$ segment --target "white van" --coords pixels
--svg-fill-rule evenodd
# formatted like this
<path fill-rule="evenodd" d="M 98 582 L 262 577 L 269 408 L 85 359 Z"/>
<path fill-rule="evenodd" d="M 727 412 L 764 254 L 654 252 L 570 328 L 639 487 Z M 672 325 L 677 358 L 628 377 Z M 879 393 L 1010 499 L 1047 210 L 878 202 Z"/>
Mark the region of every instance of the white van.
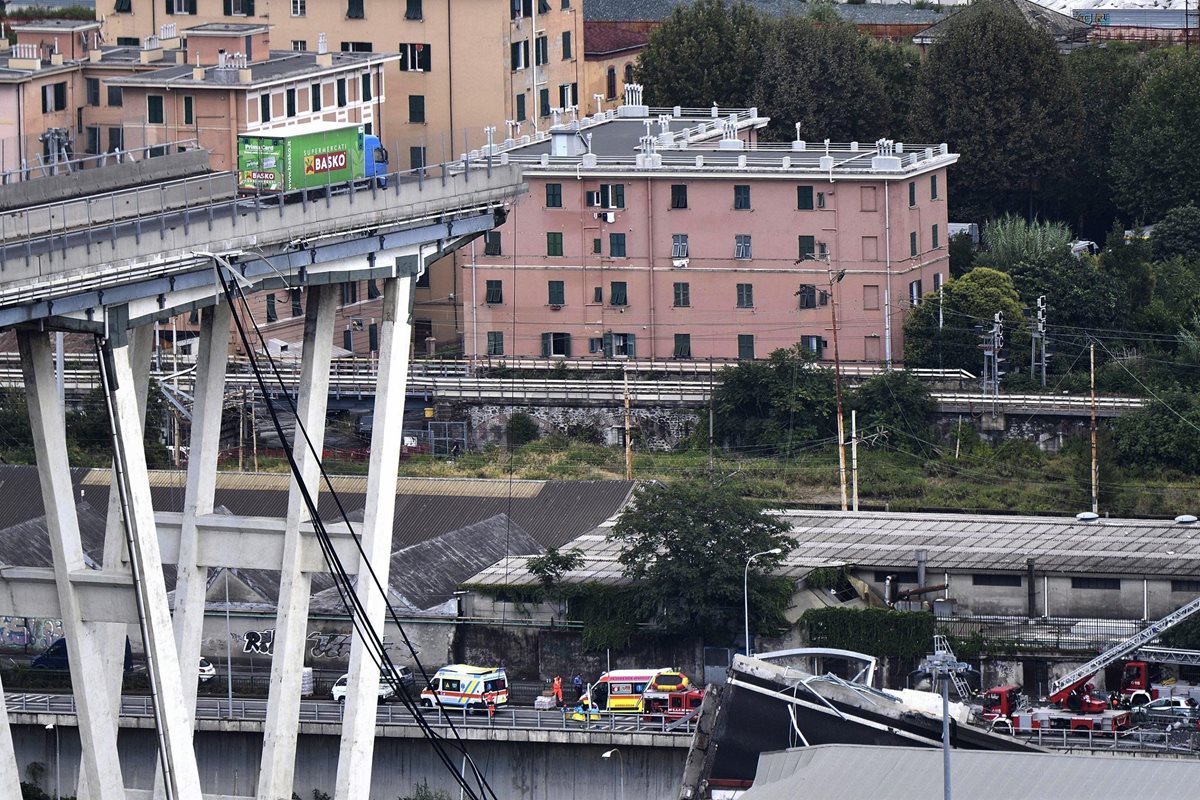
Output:
<path fill-rule="evenodd" d="M 485 710 L 489 705 L 500 709 L 508 704 L 508 684 L 504 668 L 492 668 L 455 664 L 440 668 L 426 688 L 421 693 L 421 705 L 429 709 L 439 705 L 444 707 L 465 708 L 472 710 Z"/>

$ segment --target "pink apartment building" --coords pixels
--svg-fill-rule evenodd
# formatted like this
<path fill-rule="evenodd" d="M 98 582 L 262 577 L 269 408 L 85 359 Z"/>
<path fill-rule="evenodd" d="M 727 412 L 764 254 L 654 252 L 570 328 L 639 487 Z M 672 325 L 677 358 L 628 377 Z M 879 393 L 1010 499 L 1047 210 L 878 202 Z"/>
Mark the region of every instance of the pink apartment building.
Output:
<path fill-rule="evenodd" d="M 645 359 L 763 358 L 774 349 L 800 343 L 827 359 L 833 359 L 832 300 L 836 300 L 838 343 L 843 361 L 887 362 L 903 360 L 901 327 L 908 310 L 948 277 L 946 172 L 959 158 L 945 147 L 890 142 L 835 144 L 824 142 L 758 143 L 757 132 L 769 121 L 750 110 L 663 111 L 628 104 L 614 111 L 558 126 L 537 141 L 508 141 L 498 148 L 498 159 L 523 164 L 529 191 L 512 209 L 506 224 L 464 255 L 464 342 L 467 356 L 622 357 Z"/>

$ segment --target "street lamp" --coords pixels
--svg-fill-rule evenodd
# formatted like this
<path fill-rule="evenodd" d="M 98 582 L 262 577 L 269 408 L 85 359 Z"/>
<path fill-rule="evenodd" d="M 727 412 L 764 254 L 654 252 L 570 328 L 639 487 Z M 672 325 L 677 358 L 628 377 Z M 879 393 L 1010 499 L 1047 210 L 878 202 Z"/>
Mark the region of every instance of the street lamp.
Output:
<path fill-rule="evenodd" d="M 45 725 L 45 731 L 54 730 L 55 736 L 55 799 L 61 798 L 60 771 L 60 742 L 58 729 L 54 723 L 49 723 Z"/>
<path fill-rule="evenodd" d="M 953 652 L 940 646 L 939 637 L 935 637 L 935 654 L 925 657 L 920 668 L 929 672 L 932 679 L 941 683 L 943 716 L 942 725 L 943 766 L 944 778 L 944 800 L 952 800 L 949 722 L 949 683 L 953 675 L 960 675 L 970 670 L 970 664 L 958 661 Z"/>
<path fill-rule="evenodd" d="M 620 763 L 620 794 L 621 800 L 625 800 L 625 771 L 623 761 L 623 756 L 617 747 L 603 753 L 601 757 L 607 759 L 611 758 L 612 754 L 616 754 Z"/>
<path fill-rule="evenodd" d="M 835 274 L 832 269 L 831 256 L 827 251 L 819 254 L 805 253 L 799 262 L 810 260 L 826 264 L 828 278 L 834 355 L 836 412 L 838 442 L 840 498 L 842 511 L 848 511 L 844 422 L 840 374 L 840 360 L 839 356 L 835 285 L 841 282 L 845 276 L 847 270 L 841 269 Z"/>
<path fill-rule="evenodd" d="M 752 554 L 747 560 L 744 572 L 744 613 L 746 652 L 747 657 L 751 655 L 751 644 L 749 624 L 748 591 L 748 571 L 751 563 L 756 557 L 767 555 L 777 555 L 782 553 L 781 548 L 772 548 L 772 549 Z"/>

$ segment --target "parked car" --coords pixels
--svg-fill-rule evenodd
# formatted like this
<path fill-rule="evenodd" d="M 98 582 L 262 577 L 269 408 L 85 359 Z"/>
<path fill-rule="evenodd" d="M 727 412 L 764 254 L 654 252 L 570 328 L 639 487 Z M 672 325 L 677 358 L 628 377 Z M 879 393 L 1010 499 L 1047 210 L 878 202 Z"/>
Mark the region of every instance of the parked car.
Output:
<path fill-rule="evenodd" d="M 343 674 L 334 684 L 331 690 L 331 696 L 334 701 L 344 703 L 348 685 L 348 674 Z M 388 702 L 395 699 L 395 690 L 392 682 L 381 677 L 378 688 L 378 698 L 380 702 Z M 397 683 L 402 688 L 411 687 L 414 681 L 413 674 L 410 668 L 405 666 L 401 666 L 397 668 Z"/>
<path fill-rule="evenodd" d="M 200 657 L 198 668 L 198 679 L 201 684 L 206 683 L 216 677 L 216 671 L 215 666 L 204 657 Z"/>
<path fill-rule="evenodd" d="M 67 672 L 69 668 L 68 646 L 66 638 L 60 638 L 52 644 L 43 652 L 34 658 L 31 663 L 32 668 L 37 669 Z M 131 644 L 127 636 L 125 644 L 124 673 L 138 672 L 140 665 L 135 665 L 133 660 Z"/>
<path fill-rule="evenodd" d="M 1159 698 L 1133 708 L 1131 713 L 1134 721 L 1139 724 L 1166 726 L 1172 726 L 1176 723 L 1182 723 L 1186 725 L 1196 725 L 1200 720 L 1200 708 L 1191 702 L 1189 698 L 1180 696 Z"/>

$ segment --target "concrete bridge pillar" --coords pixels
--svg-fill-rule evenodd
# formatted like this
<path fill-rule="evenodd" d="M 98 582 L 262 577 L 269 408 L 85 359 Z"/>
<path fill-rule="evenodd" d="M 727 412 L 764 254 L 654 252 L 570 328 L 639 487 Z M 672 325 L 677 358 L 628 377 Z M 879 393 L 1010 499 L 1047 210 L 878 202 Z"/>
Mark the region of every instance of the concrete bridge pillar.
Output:
<path fill-rule="evenodd" d="M 290 485 L 285 531 L 268 704 L 257 793 L 258 800 L 290 800 L 293 790 L 301 685 L 312 576 L 301 569 L 303 550 L 299 525 L 310 517 L 301 485 L 293 474 Z M 302 482 L 315 506 L 320 488 L 320 460 L 323 450 L 335 311 L 335 285 L 313 285 L 307 289 L 301 375 L 293 449 Z"/>

